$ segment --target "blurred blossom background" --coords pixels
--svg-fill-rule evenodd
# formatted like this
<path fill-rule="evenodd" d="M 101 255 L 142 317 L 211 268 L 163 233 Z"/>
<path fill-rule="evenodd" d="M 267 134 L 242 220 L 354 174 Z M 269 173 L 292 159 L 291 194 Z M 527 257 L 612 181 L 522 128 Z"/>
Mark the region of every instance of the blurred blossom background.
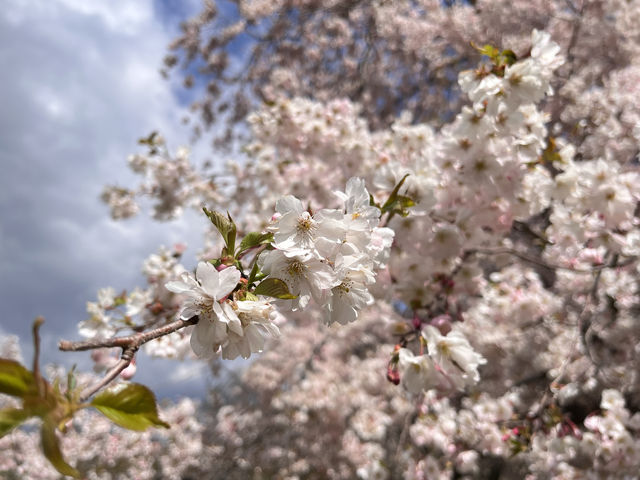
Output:
<path fill-rule="evenodd" d="M 360 479 L 456 479 L 637 478 L 640 467 L 640 276 L 640 29 L 640 1 L 612 0 L 376 0 L 187 0 L 7 0 L 0 11 L 0 306 L 0 336 L 18 336 L 25 363 L 32 357 L 31 324 L 38 315 L 44 316 L 42 362 L 89 372 L 93 366 L 89 353 L 59 353 L 59 339 L 79 340 L 78 323 L 88 318 L 87 301 L 104 303 L 84 326 L 88 336 L 158 326 L 180 315 L 199 316 L 195 349 L 229 358 L 259 354 L 250 360 L 174 362 L 138 354 L 135 379 L 163 398 L 161 414 L 173 428 L 132 434 L 88 414 L 76 417 L 62 449 L 88 478 Z M 34 430 L 16 429 L 0 443 L 0 473 L 57 478 L 42 456 L 32 456 L 40 441 Z M 220 236 L 199 210 L 203 204 L 234 217 L 240 238 L 251 232 L 274 232 L 273 250 L 255 242 L 236 256 L 225 253 Z M 298 296 L 296 312 L 257 301 L 263 275 Z M 173 338 L 147 345 L 168 356 L 191 352 L 187 328 Z M 204 263 L 197 281 L 182 275 L 202 260 L 226 267 L 253 248 L 242 260 L 246 283 L 232 267 L 222 274 Z M 134 214 L 141 194 L 140 216 L 115 222 L 100 197 L 106 184 L 114 217 Z M 167 254 L 156 258 L 143 276 L 142 263 L 163 244 Z M 263 348 L 267 326 L 280 328 L 281 335 Z M 131 306 L 139 311 L 110 319 L 110 311 Z M 225 235 L 224 221 L 213 215 L 212 223 Z M 219 300 L 227 313 L 213 315 Z M 300 198 L 276 203 L 286 193 Z M 233 280 L 223 288 L 220 274 Z"/>

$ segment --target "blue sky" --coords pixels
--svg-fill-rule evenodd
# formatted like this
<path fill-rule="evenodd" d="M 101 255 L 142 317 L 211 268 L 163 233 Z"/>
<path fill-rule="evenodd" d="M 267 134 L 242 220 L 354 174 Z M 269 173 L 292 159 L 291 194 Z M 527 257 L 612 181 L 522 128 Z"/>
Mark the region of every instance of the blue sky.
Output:
<path fill-rule="evenodd" d="M 0 11 L 0 167 L 0 306 L 0 334 L 16 334 L 21 338 L 25 359 L 31 355 L 29 332 L 32 320 L 39 314 L 47 318 L 43 329 L 44 361 L 91 368 L 87 353 L 58 353 L 56 345 L 59 338 L 78 338 L 76 324 L 85 317 L 85 302 L 94 299 L 98 288 L 111 285 L 118 290 L 144 284 L 140 271 L 143 259 L 163 244 L 169 246 L 178 241 L 186 241 L 189 247 L 185 255 L 187 267 L 195 263 L 195 254 L 201 243 L 202 221 L 195 213 L 173 222 L 158 224 L 143 215 L 125 222 L 113 222 L 98 197 L 105 183 L 133 186 L 136 178 L 126 169 L 126 156 L 137 151 L 137 139 L 155 129 L 160 130 L 173 148 L 189 142 L 190 130 L 180 122 L 189 110 L 177 93 L 178 77 L 166 82 L 158 74 L 168 43 L 175 37 L 180 21 L 199 11 L 200 1 L 155 0 L 7 0 Z M 161 395 L 202 394 L 207 383 L 202 366 L 188 364 L 180 367 L 172 362 L 140 358 L 136 381 L 148 384 Z M 194 372 L 192 377 L 177 384 L 165 373 L 169 367 L 172 372 Z M 193 146 L 194 157 L 201 160 L 210 153 L 204 144 Z"/>

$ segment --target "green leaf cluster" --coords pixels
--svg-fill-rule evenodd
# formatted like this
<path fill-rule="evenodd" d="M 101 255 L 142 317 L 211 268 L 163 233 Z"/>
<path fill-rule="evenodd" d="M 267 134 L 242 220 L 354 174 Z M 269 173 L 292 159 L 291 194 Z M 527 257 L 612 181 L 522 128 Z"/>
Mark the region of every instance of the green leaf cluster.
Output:
<path fill-rule="evenodd" d="M 77 384 L 73 369 L 67 373 L 67 385 L 65 391 L 61 391 L 59 377 L 50 383 L 41 376 L 38 364 L 39 348 L 38 329 L 43 319 L 38 319 L 34 325 L 34 341 L 35 345 L 34 370 L 31 371 L 19 363 L 10 359 L 0 358 L 0 393 L 12 396 L 20 400 L 22 404 L 20 408 L 11 407 L 0 410 L 0 437 L 4 436 L 30 418 L 38 417 L 43 421 L 40 428 L 41 444 L 44 455 L 61 474 L 81 479 L 81 473 L 65 461 L 60 446 L 57 430 L 64 433 L 67 424 L 78 410 L 89 407 L 94 407 L 112 421 L 125 428 L 140 431 L 150 427 L 170 427 L 158 417 L 155 395 L 146 387 L 138 384 L 127 384 L 112 390 L 104 391 L 94 397 L 90 403 L 86 403 L 81 400 L 81 392 Z"/>
<path fill-rule="evenodd" d="M 223 238 L 225 245 L 221 255 L 222 259 L 226 258 L 231 262 L 237 258 L 239 258 L 248 251 L 253 248 L 265 245 L 269 245 L 273 240 L 273 234 L 269 232 L 265 233 L 261 232 L 251 232 L 245 235 L 236 250 L 237 227 L 229 213 L 225 215 L 219 212 L 202 207 L 204 212 Z"/>
<path fill-rule="evenodd" d="M 505 67 L 513 65 L 518 59 L 514 51 L 510 49 L 501 50 L 491 45 L 487 44 L 481 47 L 477 46 L 472 41 L 471 45 L 483 55 L 487 56 L 491 61 L 493 65 L 492 72 L 493 73 L 499 76 L 503 76 L 504 74 Z"/>
<path fill-rule="evenodd" d="M 204 212 L 221 235 L 225 244 L 220 259 L 212 260 L 213 264 L 217 266 L 223 263 L 237 266 L 242 272 L 242 266 L 239 259 L 250 250 L 258 247 L 267 248 L 272 248 L 273 236 L 272 232 L 250 232 L 245 235 L 236 249 L 236 242 L 237 228 L 228 212 L 226 216 L 219 212 L 210 210 L 204 207 Z M 248 279 L 245 286 L 236 292 L 239 298 L 247 300 L 257 300 L 259 295 L 268 296 L 280 299 L 293 299 L 298 297 L 290 293 L 288 286 L 283 280 L 275 278 L 267 278 L 258 266 L 256 254 Z M 256 282 L 255 290 L 249 291 Z"/>
<path fill-rule="evenodd" d="M 54 382 L 53 386 L 36 373 L 30 371 L 20 364 L 12 360 L 0 358 L 0 393 L 7 394 L 22 400 L 22 408 L 7 408 L 0 410 L 0 437 L 4 436 L 30 418 L 37 417 L 42 419 L 41 432 L 41 445 L 45 456 L 58 471 L 62 474 L 80 478 L 80 473 L 65 461 L 60 449 L 58 437 L 55 432 L 56 428 L 63 429 L 65 425 L 81 407 L 76 400 L 77 396 L 68 391 L 63 395 L 60 391 L 58 382 Z"/>

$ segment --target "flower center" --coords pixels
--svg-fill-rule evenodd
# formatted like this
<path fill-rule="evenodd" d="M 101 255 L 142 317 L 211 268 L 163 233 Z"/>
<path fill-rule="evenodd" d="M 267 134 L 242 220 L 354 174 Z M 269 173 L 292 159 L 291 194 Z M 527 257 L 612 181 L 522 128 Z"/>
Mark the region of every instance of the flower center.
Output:
<path fill-rule="evenodd" d="M 301 262 L 298 260 L 291 260 L 288 265 L 287 269 L 287 273 L 292 277 L 297 277 L 302 276 L 305 270 L 305 265 Z"/>
<path fill-rule="evenodd" d="M 310 215 L 306 211 L 303 215 L 298 218 L 297 226 L 296 228 L 298 233 L 306 234 L 311 232 L 314 228 L 314 222 Z"/>

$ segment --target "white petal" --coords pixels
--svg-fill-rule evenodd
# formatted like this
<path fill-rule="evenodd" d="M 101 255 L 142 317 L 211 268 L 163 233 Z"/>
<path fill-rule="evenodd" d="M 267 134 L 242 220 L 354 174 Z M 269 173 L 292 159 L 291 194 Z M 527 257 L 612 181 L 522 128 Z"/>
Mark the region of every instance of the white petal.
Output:
<path fill-rule="evenodd" d="M 201 319 L 196 325 L 192 333 L 190 341 L 191 347 L 196 355 L 201 358 L 211 358 L 215 352 L 213 348 L 214 343 L 213 336 L 213 329 L 210 323 Z"/>
<path fill-rule="evenodd" d="M 219 272 L 219 288 L 216 294 L 215 300 L 219 300 L 227 296 L 237 285 L 241 277 L 240 271 L 235 267 L 230 267 Z"/>
<path fill-rule="evenodd" d="M 183 293 L 188 291 L 192 289 L 192 286 L 189 285 L 181 281 L 170 281 L 165 284 L 165 288 L 170 291 L 176 293 Z"/>
<path fill-rule="evenodd" d="M 196 275 L 197 279 L 200 283 L 207 294 L 213 296 L 218 289 L 220 282 L 219 277 L 219 273 L 213 265 L 207 262 L 199 262 L 196 271 Z"/>
<path fill-rule="evenodd" d="M 242 325 L 237 315 L 229 303 L 226 302 L 222 304 L 222 309 L 226 317 L 229 330 L 240 336 L 243 336 L 243 330 Z"/>
<path fill-rule="evenodd" d="M 247 327 L 245 333 L 251 352 L 258 352 L 262 351 L 265 342 L 265 338 L 261 330 L 257 326 L 252 324 Z"/>
<path fill-rule="evenodd" d="M 301 201 L 292 195 L 288 195 L 283 197 L 276 202 L 276 211 L 281 214 L 285 214 L 292 211 L 299 213 L 303 212 L 304 208 Z"/>

